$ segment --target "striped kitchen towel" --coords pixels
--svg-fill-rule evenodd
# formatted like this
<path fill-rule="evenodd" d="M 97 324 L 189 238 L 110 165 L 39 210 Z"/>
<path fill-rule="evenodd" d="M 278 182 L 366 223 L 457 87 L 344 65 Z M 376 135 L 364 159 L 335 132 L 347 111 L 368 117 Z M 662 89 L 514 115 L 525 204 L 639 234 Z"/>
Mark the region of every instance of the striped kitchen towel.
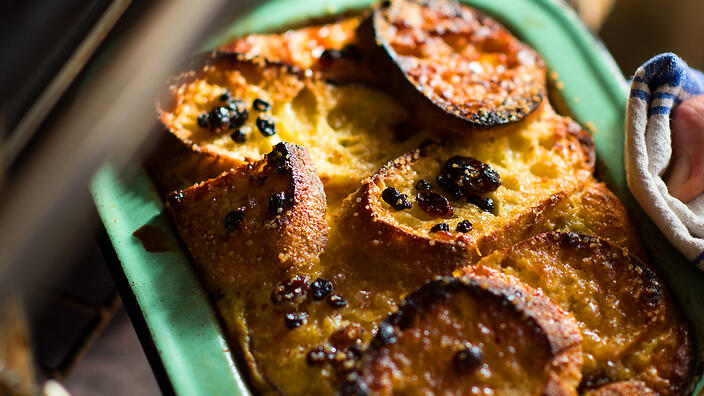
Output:
<path fill-rule="evenodd" d="M 704 193 L 686 204 L 671 196 L 663 179 L 672 155 L 670 116 L 673 110 L 679 103 L 692 97 L 704 94 L 704 74 L 688 67 L 684 61 L 674 54 L 666 53 L 654 57 L 638 69 L 631 84 L 630 98 L 628 103 L 626 125 L 625 166 L 629 188 L 641 206 L 672 244 L 699 268 L 704 270 Z"/>

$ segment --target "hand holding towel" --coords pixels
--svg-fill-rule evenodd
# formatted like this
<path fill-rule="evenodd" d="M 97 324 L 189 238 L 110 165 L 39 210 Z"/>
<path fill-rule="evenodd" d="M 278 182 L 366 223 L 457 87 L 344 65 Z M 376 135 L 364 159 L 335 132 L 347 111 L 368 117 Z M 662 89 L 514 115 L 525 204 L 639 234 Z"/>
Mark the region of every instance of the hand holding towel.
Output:
<path fill-rule="evenodd" d="M 704 134 L 698 127 L 704 124 L 704 101 L 687 101 L 704 94 L 704 74 L 688 67 L 686 63 L 674 54 L 666 53 L 653 58 L 638 69 L 632 82 L 626 118 L 625 166 L 629 188 L 642 207 L 673 245 L 699 268 L 704 270 L 704 194 L 700 194 L 686 203 L 671 195 L 665 180 L 666 175 L 675 193 L 682 198 L 682 182 L 690 178 L 692 171 L 701 171 L 692 166 L 692 156 L 704 157 L 704 145 L 697 147 L 704 139 L 699 139 L 698 133 Z M 673 130 L 679 134 L 674 136 L 674 142 L 680 144 L 676 158 L 673 158 Z M 682 102 L 686 102 L 681 109 L 675 110 Z M 673 113 L 676 117 L 671 124 Z"/>

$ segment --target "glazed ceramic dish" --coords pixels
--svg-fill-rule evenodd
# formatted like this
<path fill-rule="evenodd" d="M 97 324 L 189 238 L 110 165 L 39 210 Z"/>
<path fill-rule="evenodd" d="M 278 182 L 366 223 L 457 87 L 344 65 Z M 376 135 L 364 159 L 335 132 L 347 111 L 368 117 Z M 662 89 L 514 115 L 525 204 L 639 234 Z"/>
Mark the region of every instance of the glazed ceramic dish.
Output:
<path fill-rule="evenodd" d="M 186 395 L 245 394 L 249 392 L 238 371 L 221 327 L 164 211 L 162 201 L 146 173 L 139 168 L 128 181 L 107 164 L 96 176 L 92 188 L 94 199 L 121 264 L 121 268 L 139 307 L 139 312 L 148 326 L 148 333 L 139 336 L 151 338 L 170 383 L 176 393 Z M 610 56 L 587 31 L 572 12 L 560 3 L 549 0 L 473 0 L 466 3 L 491 15 L 541 54 L 548 66 L 553 105 L 559 110 L 570 115 L 593 133 L 597 154 L 597 175 L 627 206 L 637 223 L 651 256 L 691 324 L 698 346 L 704 330 L 701 320 L 704 292 L 699 286 L 704 276 L 670 247 L 659 232 L 636 205 L 626 186 L 623 164 L 623 118 L 627 96 L 626 83 Z M 281 1 L 268 2 L 233 24 L 229 31 L 208 43 L 207 48 L 217 47 L 231 38 L 247 33 L 271 31 L 316 17 L 370 5 L 368 1 L 348 0 L 335 1 L 314 0 L 303 2 Z M 701 349 L 696 348 L 697 369 L 689 389 L 696 394 L 702 387 L 698 368 L 702 359 Z M 133 234 L 139 230 L 152 236 L 153 244 L 146 244 Z"/>

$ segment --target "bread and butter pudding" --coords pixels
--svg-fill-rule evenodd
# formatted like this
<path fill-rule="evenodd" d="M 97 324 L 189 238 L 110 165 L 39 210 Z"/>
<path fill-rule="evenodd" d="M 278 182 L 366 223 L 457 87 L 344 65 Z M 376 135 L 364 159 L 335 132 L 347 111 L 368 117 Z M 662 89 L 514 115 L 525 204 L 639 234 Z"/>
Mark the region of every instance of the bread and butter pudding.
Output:
<path fill-rule="evenodd" d="M 394 0 L 332 22 L 278 33 L 245 36 L 193 61 L 187 70 L 170 80 L 169 97 L 158 102 L 159 116 L 168 133 L 147 165 L 164 197 L 175 224 L 253 391 L 263 394 L 451 394 L 540 395 L 683 394 L 693 370 L 692 333 L 640 243 L 634 224 L 618 199 L 594 177 L 595 153 L 591 135 L 568 117 L 557 114 L 546 96 L 545 65 L 538 54 L 485 14 L 451 1 Z"/>

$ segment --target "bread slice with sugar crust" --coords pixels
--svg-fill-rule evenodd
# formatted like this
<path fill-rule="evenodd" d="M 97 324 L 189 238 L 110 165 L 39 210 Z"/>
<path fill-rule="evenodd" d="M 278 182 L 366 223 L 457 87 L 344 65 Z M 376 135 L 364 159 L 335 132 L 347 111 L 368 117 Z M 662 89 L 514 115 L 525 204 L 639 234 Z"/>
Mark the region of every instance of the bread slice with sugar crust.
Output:
<path fill-rule="evenodd" d="M 440 132 L 464 134 L 476 128 L 483 130 L 521 120 L 538 107 L 545 95 L 545 64 L 535 51 L 517 39 L 491 18 L 472 8 L 451 0 L 422 1 L 418 0 L 393 0 L 381 3 L 359 27 L 358 32 L 360 47 L 372 61 L 372 67 L 382 76 L 389 90 L 408 106 L 413 106 L 426 124 L 440 128 Z"/>
<path fill-rule="evenodd" d="M 258 58 L 248 59 L 240 54 L 228 53 L 214 53 L 194 61 L 195 65 L 172 81 L 170 85 L 170 98 L 159 104 L 160 118 L 164 126 L 194 151 L 226 158 L 235 165 L 242 165 L 258 160 L 275 144 L 282 141 L 305 146 L 310 152 L 318 173 L 328 193 L 342 191 L 345 195 L 356 187 L 359 180 L 372 173 L 388 160 L 414 148 L 425 138 L 408 122 L 410 115 L 394 99 L 382 92 L 362 84 L 335 85 L 305 73 L 295 67 Z"/>
<path fill-rule="evenodd" d="M 327 242 L 327 231 L 325 193 L 308 151 L 302 147 L 286 143 L 278 143 L 264 159 L 169 195 L 167 204 L 177 229 L 193 260 L 193 264 L 224 323 L 228 336 L 239 350 L 239 356 L 249 368 L 249 380 L 259 388 L 273 390 L 277 386 L 266 376 L 270 367 L 260 353 L 263 345 L 270 345 L 271 341 L 262 327 L 288 334 L 285 324 L 285 314 L 294 313 L 308 289 L 308 285 L 320 271 L 319 256 Z"/>
<path fill-rule="evenodd" d="M 545 102 L 537 111 L 522 122 L 490 134 L 486 131 L 463 140 L 453 140 L 427 146 L 402 156 L 390 162 L 365 181 L 357 191 L 345 200 L 340 216 L 349 237 L 357 247 L 397 270 L 423 273 L 429 276 L 449 273 L 463 263 L 475 261 L 494 250 L 526 238 L 534 225 L 544 222 L 551 209 L 592 180 L 593 164 L 593 146 L 590 135 L 568 119 L 556 114 Z M 464 172 L 475 172 L 465 178 L 453 179 L 452 183 L 463 182 L 467 184 L 467 193 L 455 190 L 452 185 L 438 181 L 447 167 L 450 159 L 456 156 L 475 159 L 489 167 L 469 166 Z M 489 176 L 500 178 L 492 184 L 493 191 L 483 192 L 482 187 L 472 190 L 473 179 L 483 184 L 480 169 L 485 169 Z M 386 190 L 405 196 L 406 206 L 402 208 L 392 206 L 384 196 Z M 423 195 L 437 201 L 446 211 L 430 208 Z M 472 225 L 462 228 L 461 223 L 467 221 Z M 438 224 L 446 224 L 446 228 L 438 229 Z"/>
<path fill-rule="evenodd" d="M 672 300 L 662 279 L 651 265 L 643 262 L 630 254 L 627 250 L 598 237 L 575 233 L 550 232 L 540 234 L 505 249 L 497 251 L 474 264 L 454 272 L 456 276 L 493 273 L 497 270 L 516 277 L 529 286 L 540 289 L 550 298 L 575 317 L 583 334 L 584 359 L 582 389 L 590 389 L 606 383 L 629 379 L 642 381 L 662 395 L 679 394 L 684 390 L 692 370 L 692 334 Z"/>
<path fill-rule="evenodd" d="M 211 295 L 220 295 L 228 290 L 235 290 L 258 285 L 264 280 L 285 278 L 290 271 L 310 271 L 325 246 L 327 233 L 325 194 L 306 149 L 280 142 L 264 159 L 183 190 L 171 193 L 167 198 L 167 204 L 180 235 L 189 250 L 195 266 Z"/>
<path fill-rule="evenodd" d="M 260 57 L 287 64 L 303 69 L 319 69 L 325 67 L 319 63 L 326 61 L 320 58 L 325 50 L 341 50 L 346 46 L 353 45 L 356 41 L 355 31 L 360 21 L 360 17 L 350 17 L 331 22 L 304 27 L 297 29 L 290 29 L 281 33 L 265 34 L 250 34 L 232 41 L 220 47 L 220 51 L 241 53 L 249 57 Z"/>
<path fill-rule="evenodd" d="M 537 290 L 524 286 L 517 279 L 498 273 L 487 275 L 434 279 L 406 297 L 398 310 L 380 325 L 375 337 L 357 365 L 357 370 L 348 374 L 342 388 L 342 395 L 365 393 L 383 395 L 402 394 L 459 394 L 474 389 L 486 394 L 513 395 L 575 395 L 581 376 L 581 337 L 574 319 Z"/>
<path fill-rule="evenodd" d="M 250 34 L 235 40 L 220 47 L 220 51 L 240 53 L 249 58 L 254 57 L 261 57 L 274 61 L 294 66 L 304 70 L 310 70 L 327 80 L 337 82 L 367 82 L 379 86 L 379 76 L 373 73 L 363 61 L 358 47 L 356 30 L 362 18 L 361 16 L 351 16 L 346 18 L 296 29 L 292 29 L 276 34 Z"/>
<path fill-rule="evenodd" d="M 659 280 L 632 278 L 644 285 L 639 296 L 623 296 L 623 300 L 653 305 L 653 317 L 671 317 L 671 327 L 648 324 L 626 336 L 661 337 L 645 344 L 671 352 L 634 356 L 629 362 L 661 360 L 657 375 L 622 381 L 607 370 L 612 355 L 594 352 L 591 334 L 580 332 L 579 322 L 540 287 L 488 265 L 470 274 L 467 269 L 544 231 L 573 231 L 602 237 L 600 259 L 619 251 L 647 275 L 646 257 L 633 224 L 617 198 L 593 178 L 594 152 L 591 136 L 567 118 L 556 115 L 545 98 L 544 67 L 539 56 L 494 21 L 467 7 L 444 1 L 397 0 L 370 12 L 387 19 L 387 27 L 407 24 L 400 16 L 429 13 L 416 21 L 433 21 L 418 32 L 422 46 L 398 47 L 412 29 L 386 39 L 396 55 L 368 56 L 369 30 L 356 28 L 364 16 L 272 34 L 251 34 L 199 59 L 170 83 L 169 98 L 159 103 L 160 117 L 172 143 L 151 161 L 150 169 L 161 191 L 180 190 L 169 197 L 169 209 L 230 340 L 255 392 L 263 394 L 329 394 L 355 392 L 356 379 L 373 391 L 448 391 L 468 384 L 549 394 L 624 393 L 656 389 L 667 394 L 686 374 L 692 358 L 686 324 L 670 312 L 671 302 L 648 296 L 663 290 Z M 491 369 L 517 361 L 511 380 L 490 383 L 454 368 L 454 356 L 474 337 L 507 355 L 518 345 L 524 353 L 516 359 L 488 357 Z M 434 337 L 476 319 L 488 323 L 497 318 L 496 334 L 511 340 L 480 340 L 482 335 L 470 332 Z M 435 96 L 405 81 L 405 92 L 392 84 L 400 78 L 441 80 Z M 402 342 L 378 345 L 388 323 Z M 415 56 L 428 70 L 411 70 L 397 60 Z M 313 297 L 318 278 L 327 281 L 329 297 Z M 381 63 L 397 68 L 393 74 L 368 72 Z M 563 271 L 574 264 L 570 248 L 556 243 L 568 256 Z M 445 276 L 437 288 L 421 286 L 439 274 Z M 431 302 L 414 315 L 409 313 L 420 300 Z M 423 351 L 413 346 L 417 336 L 430 347 Z M 464 69 L 446 68 L 465 56 Z M 462 279 L 446 277 L 463 266 Z M 471 90 L 480 93 L 476 101 L 467 101 Z M 679 351 L 681 365 L 672 363 L 675 350 Z M 547 248 L 540 250 L 546 255 L 561 255 Z M 408 328 L 400 318 L 414 317 Z M 482 74 L 466 73 L 484 65 Z M 600 289 L 582 302 L 599 297 Z M 577 352 L 582 345 L 594 353 Z M 556 363 L 541 372 L 544 362 Z M 342 208 L 338 204 L 352 191 Z M 675 340 L 686 347 L 673 348 Z"/>

